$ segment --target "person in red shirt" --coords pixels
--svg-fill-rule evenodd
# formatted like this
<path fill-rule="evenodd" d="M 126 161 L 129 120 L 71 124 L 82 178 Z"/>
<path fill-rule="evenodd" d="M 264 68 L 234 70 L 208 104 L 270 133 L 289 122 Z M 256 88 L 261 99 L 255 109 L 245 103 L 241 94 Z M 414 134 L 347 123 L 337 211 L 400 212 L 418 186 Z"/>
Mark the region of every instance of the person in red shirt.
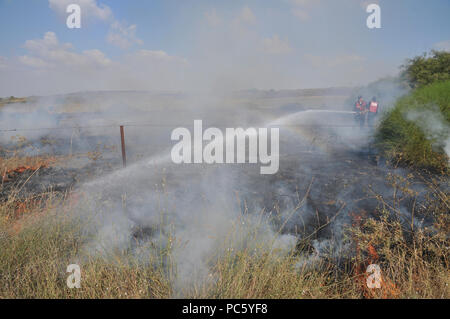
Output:
<path fill-rule="evenodd" d="M 361 130 L 364 126 L 366 121 L 367 109 L 367 104 L 362 97 L 363 96 L 359 96 L 357 102 L 355 103 L 355 107 L 354 111 L 356 112 L 356 122 L 359 123 Z"/>
<path fill-rule="evenodd" d="M 376 99 L 376 97 L 373 97 L 369 104 L 368 111 L 368 124 L 369 126 L 373 126 L 374 124 L 374 122 L 378 114 L 380 107 L 379 109 L 379 104 Z"/>

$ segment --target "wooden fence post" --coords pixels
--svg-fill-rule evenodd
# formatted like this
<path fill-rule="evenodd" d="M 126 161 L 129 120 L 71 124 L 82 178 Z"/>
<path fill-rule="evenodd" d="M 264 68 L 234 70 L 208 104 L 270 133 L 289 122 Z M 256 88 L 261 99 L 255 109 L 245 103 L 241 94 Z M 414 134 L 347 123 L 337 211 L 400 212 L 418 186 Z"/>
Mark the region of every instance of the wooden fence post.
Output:
<path fill-rule="evenodd" d="M 126 153 L 125 144 L 124 131 L 124 127 L 122 124 L 120 127 L 121 143 L 122 156 L 123 164 L 124 169 L 126 166 Z"/>

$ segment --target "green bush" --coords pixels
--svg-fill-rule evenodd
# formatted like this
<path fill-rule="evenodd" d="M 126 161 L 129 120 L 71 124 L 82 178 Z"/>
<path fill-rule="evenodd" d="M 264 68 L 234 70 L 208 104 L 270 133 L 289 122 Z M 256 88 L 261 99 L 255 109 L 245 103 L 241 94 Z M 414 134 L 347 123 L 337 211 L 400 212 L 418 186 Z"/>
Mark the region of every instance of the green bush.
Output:
<path fill-rule="evenodd" d="M 399 99 L 396 103 L 394 108 L 385 113 L 376 134 L 376 142 L 387 155 L 397 160 L 418 168 L 425 168 L 436 172 L 449 173 L 449 162 L 447 154 L 445 152 L 445 147 L 449 148 L 448 141 L 450 137 L 449 127 L 450 123 L 450 81 L 444 82 L 438 82 L 415 90 L 410 94 Z"/>
<path fill-rule="evenodd" d="M 402 66 L 402 71 L 401 78 L 409 83 L 412 88 L 415 88 L 434 83 L 434 82 L 450 80 L 450 52 L 440 51 L 431 51 L 430 55 L 425 54 L 421 56 L 418 56 L 412 59 L 408 59 L 405 65 Z"/>

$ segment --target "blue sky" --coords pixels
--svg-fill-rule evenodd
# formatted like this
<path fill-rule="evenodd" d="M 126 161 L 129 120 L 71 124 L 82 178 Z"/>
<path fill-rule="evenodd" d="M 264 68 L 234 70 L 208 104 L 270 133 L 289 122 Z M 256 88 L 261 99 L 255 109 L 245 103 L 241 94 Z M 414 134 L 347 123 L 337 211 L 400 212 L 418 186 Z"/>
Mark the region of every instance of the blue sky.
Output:
<path fill-rule="evenodd" d="M 292 88 L 365 84 L 380 77 L 394 74 L 405 59 L 436 48 L 450 50 L 450 0 L 425 1 L 421 0 L 372 1 L 352 0 L 254 0 L 240 1 L 194 0 L 186 1 L 164 0 L 0 0 L 0 95 L 21 94 L 48 94 L 90 89 L 146 89 L 150 90 L 177 89 L 191 89 L 197 86 L 223 87 L 232 89 L 243 88 Z M 67 29 L 65 21 L 67 16 L 64 9 L 68 3 L 79 3 L 82 8 L 82 29 Z M 366 28 L 367 13 L 364 8 L 370 3 L 378 3 L 381 8 L 382 29 L 371 29 Z M 44 77 L 46 81 L 36 84 L 36 80 Z"/>

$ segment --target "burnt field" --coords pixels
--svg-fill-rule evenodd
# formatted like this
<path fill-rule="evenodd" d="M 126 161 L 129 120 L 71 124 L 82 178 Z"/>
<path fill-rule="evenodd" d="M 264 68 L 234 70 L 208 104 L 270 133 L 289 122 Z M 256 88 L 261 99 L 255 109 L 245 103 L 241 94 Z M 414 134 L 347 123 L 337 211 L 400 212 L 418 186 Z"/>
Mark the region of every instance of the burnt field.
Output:
<path fill-rule="evenodd" d="M 174 295 L 189 295 L 195 287 L 218 282 L 209 256 L 223 257 L 253 250 L 257 259 L 259 249 L 268 252 L 295 252 L 299 257 L 294 267 L 321 267 L 324 260 L 338 266 L 334 276 L 342 276 L 341 271 L 354 272 L 375 259 L 383 261 L 381 243 L 365 242 L 356 250 L 350 228 L 361 227 L 370 220 L 379 221 L 386 217 L 406 230 L 434 228 L 436 213 L 444 209 L 448 202 L 439 197 L 448 193 L 448 178 L 396 167 L 380 156 L 372 142 L 373 128 L 360 129 L 354 122 L 353 114 L 331 109 L 310 109 L 290 106 L 260 111 L 254 117 L 251 109 L 226 111 L 220 108 L 190 112 L 157 110 L 153 112 L 140 111 L 126 115 L 106 112 L 39 113 L 51 127 L 41 127 L 37 130 L 13 131 L 4 132 L 1 148 L 3 170 L 0 200 L 11 209 L 17 221 L 45 209 L 52 198 L 64 198 L 62 202 L 52 206 L 51 214 L 67 214 L 81 221 L 83 235 L 87 237 L 71 255 L 75 259 L 88 264 L 89 258 L 100 258 L 114 266 L 114 253 L 124 254 L 143 265 L 156 257 L 164 268 L 176 264 L 176 275 L 163 270 Z M 171 147 L 176 143 L 170 140 L 171 131 L 178 126 L 192 127 L 194 119 L 203 119 L 205 127 L 276 127 L 280 129 L 279 171 L 272 175 L 260 175 L 260 164 L 173 164 L 170 157 Z M 124 125 L 127 167 L 122 167 L 119 125 Z M 365 289 L 353 293 L 368 294 Z"/>
<path fill-rule="evenodd" d="M 169 140 L 171 125 L 166 123 L 152 125 L 147 123 L 125 126 L 128 168 L 122 168 L 118 125 L 99 123 L 101 113 L 89 116 L 91 123 L 84 127 L 75 127 L 73 120 L 88 116 L 84 114 L 59 115 L 57 123 L 61 125 L 47 131 L 37 140 L 25 139 L 18 143 L 10 142 L 2 147 L 4 156 L 11 154 L 44 159 L 31 166 L 24 165 L 4 170 L 0 199 L 6 203 L 12 196 L 17 201 L 52 193 L 67 194 L 78 192 L 95 194 L 109 201 L 135 229 L 152 227 L 153 218 L 161 208 L 156 196 L 163 191 L 169 207 L 176 202 L 176 208 L 170 208 L 175 217 L 194 215 L 205 206 L 212 210 L 217 201 L 227 209 L 246 214 L 255 214 L 259 212 L 272 217 L 271 226 L 275 230 L 282 226 L 281 232 L 300 242 L 302 238 L 313 238 L 318 252 L 322 249 L 321 242 L 327 242 L 335 236 L 342 236 L 343 226 L 351 224 L 351 213 L 364 211 L 367 217 L 376 217 L 378 209 L 388 207 L 398 214 L 403 223 L 411 223 L 411 211 L 415 205 L 417 224 L 430 223 L 429 216 L 419 219 L 425 203 L 424 195 L 431 176 L 394 168 L 377 155 L 377 151 L 371 144 L 371 130 L 354 126 L 352 115 L 307 110 L 283 115 L 262 125 L 281 127 L 279 171 L 272 175 L 261 175 L 257 164 L 188 164 L 174 165 L 169 158 L 170 148 L 175 142 Z M 400 191 L 407 185 L 414 195 Z M 126 209 L 118 209 L 122 204 L 126 193 Z M 401 206 L 394 208 L 394 201 L 401 199 Z M 99 205 L 96 198 L 94 206 Z"/>

